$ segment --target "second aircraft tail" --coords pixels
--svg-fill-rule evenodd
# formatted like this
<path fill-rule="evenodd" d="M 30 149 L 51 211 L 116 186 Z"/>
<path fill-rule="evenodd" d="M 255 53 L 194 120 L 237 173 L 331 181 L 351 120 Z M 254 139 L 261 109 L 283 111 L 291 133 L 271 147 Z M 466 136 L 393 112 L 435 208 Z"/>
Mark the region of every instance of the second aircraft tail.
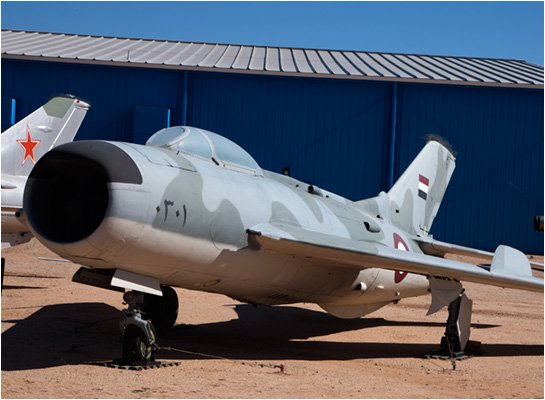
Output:
<path fill-rule="evenodd" d="M 24 176 L 28 176 L 33 166 L 47 151 L 56 146 L 73 140 L 90 106 L 87 102 L 71 97 L 54 97 L 41 107 L 1 134 L 1 160 L 2 174 Z"/>

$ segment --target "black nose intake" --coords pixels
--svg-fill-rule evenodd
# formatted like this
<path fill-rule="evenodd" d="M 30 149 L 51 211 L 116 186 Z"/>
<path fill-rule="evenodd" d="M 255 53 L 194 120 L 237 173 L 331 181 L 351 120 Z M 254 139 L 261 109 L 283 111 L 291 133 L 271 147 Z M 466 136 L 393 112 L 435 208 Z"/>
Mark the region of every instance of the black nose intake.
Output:
<path fill-rule="evenodd" d="M 136 164 L 126 152 L 114 144 L 100 141 L 79 141 L 62 145 L 49 152 L 39 160 L 29 176 L 24 195 L 23 206 L 28 222 L 35 233 L 50 241 L 60 243 L 73 243 L 88 237 L 98 228 L 108 211 L 110 201 L 109 182 L 142 184 L 142 176 Z"/>

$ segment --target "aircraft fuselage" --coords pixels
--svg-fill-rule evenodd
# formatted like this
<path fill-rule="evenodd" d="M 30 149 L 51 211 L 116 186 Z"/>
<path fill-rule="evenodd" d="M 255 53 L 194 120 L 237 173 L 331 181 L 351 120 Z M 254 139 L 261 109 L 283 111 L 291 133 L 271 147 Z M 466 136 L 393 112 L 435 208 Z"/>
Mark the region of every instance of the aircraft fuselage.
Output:
<path fill-rule="evenodd" d="M 34 176 L 33 191 L 42 187 L 53 197 L 46 206 L 51 220 L 42 213 L 34 227 L 46 245 L 61 256 L 80 264 L 99 269 L 120 269 L 159 279 L 162 284 L 225 294 L 240 300 L 257 304 L 275 304 L 299 302 L 315 302 L 336 315 L 350 317 L 363 315 L 400 298 L 426 294 L 429 286 L 428 280 L 425 276 L 373 268 L 358 270 L 335 267 L 335 259 L 327 263 L 258 249 L 249 238 L 247 230 L 262 224 L 283 225 L 354 240 L 416 252 L 420 250 L 403 231 L 370 214 L 349 200 L 283 175 L 208 160 L 182 152 L 177 153 L 163 148 L 122 143 L 98 142 L 75 142 L 61 148 L 73 161 L 71 170 L 54 171 L 54 162 L 47 174 Z M 95 156 L 95 152 L 108 153 L 99 163 L 88 161 Z M 123 160 L 123 171 L 119 171 L 111 159 Z M 34 203 L 24 208 L 40 211 Z"/>

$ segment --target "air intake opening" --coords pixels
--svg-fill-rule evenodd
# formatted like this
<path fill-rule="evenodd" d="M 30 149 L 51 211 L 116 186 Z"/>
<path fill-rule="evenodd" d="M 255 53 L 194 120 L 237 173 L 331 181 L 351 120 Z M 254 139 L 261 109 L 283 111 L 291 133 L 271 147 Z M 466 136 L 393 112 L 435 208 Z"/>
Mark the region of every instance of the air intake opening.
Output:
<path fill-rule="evenodd" d="M 108 177 L 106 171 L 99 163 L 80 155 L 54 150 L 45 155 L 33 169 L 29 177 L 25 191 L 23 206 L 27 215 L 27 220 L 37 233 L 46 239 L 55 242 L 69 243 L 78 241 L 87 237 L 97 229 L 103 220 L 109 206 Z"/>

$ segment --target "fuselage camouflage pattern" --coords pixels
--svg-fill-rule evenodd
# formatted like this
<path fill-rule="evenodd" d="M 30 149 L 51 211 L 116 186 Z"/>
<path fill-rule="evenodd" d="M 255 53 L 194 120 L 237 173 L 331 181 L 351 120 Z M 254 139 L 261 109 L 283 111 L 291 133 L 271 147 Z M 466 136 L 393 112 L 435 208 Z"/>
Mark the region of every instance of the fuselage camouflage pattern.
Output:
<path fill-rule="evenodd" d="M 451 151 L 437 141 L 430 141 L 389 192 L 370 199 L 353 202 L 325 190 L 276 173 L 265 171 L 240 147 L 219 135 L 197 128 L 175 127 L 163 130 L 151 137 L 146 146 L 118 142 L 84 141 L 66 144 L 48 153 L 33 171 L 26 189 L 24 207 L 33 232 L 41 242 L 61 256 L 91 268 L 123 270 L 158 280 L 161 284 L 224 294 L 244 302 L 267 305 L 300 302 L 316 303 L 331 314 L 346 318 L 360 317 L 401 298 L 428 294 L 430 284 L 428 270 L 405 268 L 404 256 L 412 255 L 412 263 L 426 264 L 428 257 L 422 253 L 422 241 L 431 243 L 427 236 L 453 171 L 455 160 Z"/>

